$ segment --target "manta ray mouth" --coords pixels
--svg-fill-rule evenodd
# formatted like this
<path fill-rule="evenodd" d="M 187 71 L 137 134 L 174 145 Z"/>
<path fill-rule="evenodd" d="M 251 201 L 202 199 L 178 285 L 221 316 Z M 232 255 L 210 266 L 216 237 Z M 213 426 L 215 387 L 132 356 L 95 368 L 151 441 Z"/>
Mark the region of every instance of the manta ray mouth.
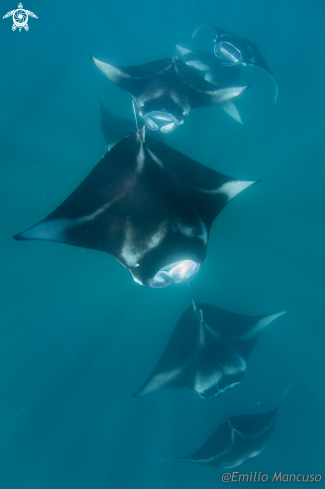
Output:
<path fill-rule="evenodd" d="M 165 267 L 158 272 L 149 283 L 149 286 L 153 288 L 162 288 L 167 286 L 173 283 L 180 283 L 188 279 L 193 275 L 199 270 L 200 266 L 191 260 L 184 260 L 176 264 L 172 264 Z M 168 268 L 170 270 L 167 272 Z"/>
<path fill-rule="evenodd" d="M 159 130 L 164 133 L 170 132 L 177 126 L 177 122 L 174 116 L 168 113 L 161 111 L 152 111 L 144 117 L 145 123 L 150 130 L 155 131 Z M 169 124 L 165 124 L 166 121 Z"/>
<path fill-rule="evenodd" d="M 232 44 L 228 42 L 218 42 L 220 43 L 216 43 L 214 49 L 215 55 L 219 58 L 234 64 L 238 64 L 237 63 L 241 64 L 243 63 L 243 59 L 241 51 Z"/>

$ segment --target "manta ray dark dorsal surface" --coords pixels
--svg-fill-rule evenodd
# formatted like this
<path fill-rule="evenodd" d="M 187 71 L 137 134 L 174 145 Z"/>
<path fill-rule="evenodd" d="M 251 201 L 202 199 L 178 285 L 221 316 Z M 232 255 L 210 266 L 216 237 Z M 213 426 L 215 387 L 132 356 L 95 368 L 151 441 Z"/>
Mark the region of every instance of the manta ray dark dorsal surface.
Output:
<path fill-rule="evenodd" d="M 182 262 L 190 263 L 191 274 L 195 272 L 204 264 L 210 228 L 214 220 L 225 206 L 235 195 L 256 182 L 237 180 L 217 172 L 191 159 L 161 142 L 149 137 L 144 138 L 144 130 L 131 134 L 122 140 L 107 153 L 84 180 L 58 208 L 39 223 L 13 238 L 20 240 L 44 240 L 61 242 L 75 246 L 103 251 L 114 256 L 131 272 L 135 281 L 142 285 L 157 287 L 168 285 L 172 280 L 178 282 L 188 278 L 188 274 L 164 272 L 163 268 Z"/>

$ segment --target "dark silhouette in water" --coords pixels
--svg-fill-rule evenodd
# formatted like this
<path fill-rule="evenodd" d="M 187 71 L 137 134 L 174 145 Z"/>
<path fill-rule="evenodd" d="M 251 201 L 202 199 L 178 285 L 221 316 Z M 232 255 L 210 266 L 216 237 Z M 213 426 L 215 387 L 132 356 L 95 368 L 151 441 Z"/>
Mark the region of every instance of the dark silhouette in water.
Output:
<path fill-rule="evenodd" d="M 235 416 L 229 418 L 226 411 L 227 418 L 198 450 L 192 454 L 181 459 L 207 466 L 225 468 L 232 468 L 237 467 L 260 454 L 264 449 L 269 440 L 274 428 L 278 409 L 281 402 L 290 387 L 288 387 L 284 393 L 277 407 L 270 411 L 262 414 Z"/>
<path fill-rule="evenodd" d="M 190 389 L 204 398 L 209 398 L 220 395 L 219 393 L 236 385 L 244 378 L 248 359 L 262 331 L 276 318 L 283 315 L 286 311 L 268 315 L 256 316 L 246 316 L 237 314 L 206 304 L 198 304 L 194 303 L 185 310 L 177 323 L 162 356 L 154 370 L 144 385 L 137 393 L 137 397 L 159 389 L 184 388 Z"/>

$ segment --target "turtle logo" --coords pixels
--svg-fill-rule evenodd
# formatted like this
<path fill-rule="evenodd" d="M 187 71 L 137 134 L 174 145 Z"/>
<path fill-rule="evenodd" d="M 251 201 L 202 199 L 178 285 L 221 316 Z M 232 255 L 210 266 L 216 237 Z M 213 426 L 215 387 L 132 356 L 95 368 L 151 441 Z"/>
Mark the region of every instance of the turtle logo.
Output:
<path fill-rule="evenodd" d="M 23 9 L 23 6 L 20 2 L 17 9 L 9 12 L 3 16 L 3 19 L 7 18 L 11 16 L 12 16 L 13 20 L 12 30 L 14 31 L 18 28 L 20 33 L 22 28 L 23 28 L 27 31 L 29 30 L 28 21 L 28 16 L 38 19 L 38 18 L 33 12 Z"/>

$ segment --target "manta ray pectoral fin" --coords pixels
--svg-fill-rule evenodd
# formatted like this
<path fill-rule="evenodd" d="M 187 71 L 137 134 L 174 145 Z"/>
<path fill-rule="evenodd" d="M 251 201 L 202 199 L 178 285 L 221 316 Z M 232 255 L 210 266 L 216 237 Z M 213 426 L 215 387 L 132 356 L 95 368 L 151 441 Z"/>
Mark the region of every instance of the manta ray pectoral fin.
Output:
<path fill-rule="evenodd" d="M 274 103 L 276 103 L 278 96 L 278 86 L 272 74 L 268 72 L 267 72 L 272 79 L 274 83 L 275 86 L 275 90 Z"/>
<path fill-rule="evenodd" d="M 275 409 L 277 410 L 280 406 L 282 403 L 288 392 L 292 386 L 293 385 L 289 385 L 285 390 L 281 396 L 279 401 L 278 402 L 277 407 Z"/>
<path fill-rule="evenodd" d="M 256 323 L 254 327 L 245 334 L 240 337 L 242 339 L 247 339 L 258 334 L 264 329 L 273 321 L 277 318 L 287 313 L 289 311 L 283 311 L 281 312 L 267 315 L 263 317 Z"/>
<path fill-rule="evenodd" d="M 242 120 L 237 108 L 232 100 L 228 100 L 228 101 L 221 103 L 220 106 L 226 113 L 236 121 L 241 124 L 243 124 Z"/>
<path fill-rule="evenodd" d="M 62 218 L 58 219 L 46 221 L 42 221 L 23 232 L 13 236 L 14 239 L 23 241 L 26 240 L 38 240 L 55 241 L 59 242 L 64 241 L 64 231 L 69 227 L 70 223 L 69 219 Z"/>
<path fill-rule="evenodd" d="M 199 31 L 199 30 L 208 28 L 213 30 L 215 31 L 214 27 L 210 25 L 200 25 L 200 26 L 196 28 L 192 35 L 192 39 L 194 39 Z"/>
<path fill-rule="evenodd" d="M 182 374 L 183 370 L 183 366 L 176 368 L 156 374 L 157 375 L 151 375 L 147 381 L 140 390 L 132 395 L 135 397 L 141 397 L 147 394 L 156 390 L 168 388 L 168 384 L 175 380 Z"/>
<path fill-rule="evenodd" d="M 149 84 L 158 77 L 163 75 L 171 67 L 171 59 L 169 58 L 156 61 L 137 66 L 120 66 L 103 62 L 91 56 L 91 59 L 101 72 L 111 81 L 130 94 L 137 100 L 138 106 L 140 102 L 136 99 L 141 95 L 145 94 Z"/>
<path fill-rule="evenodd" d="M 278 86 L 274 77 L 270 69 L 263 59 L 262 58 L 262 62 L 260 59 L 260 63 L 262 64 L 251 63 L 247 63 L 250 64 L 252 66 L 261 70 L 268 74 L 272 80 L 273 81 L 275 90 L 274 101 L 273 103 L 276 103 L 278 96 Z"/>
<path fill-rule="evenodd" d="M 125 73 L 118 67 L 108 63 L 103 62 L 91 56 L 91 58 L 94 63 L 104 75 L 108 78 L 114 83 L 119 84 L 122 78 L 129 78 L 129 76 Z"/>
<path fill-rule="evenodd" d="M 121 67 L 108 63 L 103 62 L 91 56 L 92 60 L 97 67 L 108 79 L 121 88 L 130 94 L 134 97 L 136 97 L 140 94 L 143 89 L 145 83 L 143 79 L 140 74 L 132 74 L 132 67 Z"/>
<path fill-rule="evenodd" d="M 241 87 L 235 87 L 221 88 L 217 90 L 212 94 L 211 93 L 212 103 L 217 104 L 223 103 L 240 95 L 246 91 L 251 85 L 250 83 L 249 85 Z"/>
<path fill-rule="evenodd" d="M 177 44 L 176 47 L 177 52 L 178 50 L 179 55 L 184 56 L 189 55 L 193 52 L 192 51 Z"/>
<path fill-rule="evenodd" d="M 202 62 L 203 61 L 197 60 L 188 60 L 190 61 L 186 61 L 187 66 L 193 67 L 194 68 L 200 71 L 209 71 L 210 69 L 210 67 Z"/>
<path fill-rule="evenodd" d="M 223 194 L 227 197 L 228 201 L 229 201 L 241 192 L 251 186 L 255 184 L 260 182 L 260 180 L 254 181 L 249 181 L 237 180 L 233 179 L 227 182 L 226 182 L 219 187 L 215 190 L 210 190 L 200 189 L 201 192 L 209 194 Z"/>

